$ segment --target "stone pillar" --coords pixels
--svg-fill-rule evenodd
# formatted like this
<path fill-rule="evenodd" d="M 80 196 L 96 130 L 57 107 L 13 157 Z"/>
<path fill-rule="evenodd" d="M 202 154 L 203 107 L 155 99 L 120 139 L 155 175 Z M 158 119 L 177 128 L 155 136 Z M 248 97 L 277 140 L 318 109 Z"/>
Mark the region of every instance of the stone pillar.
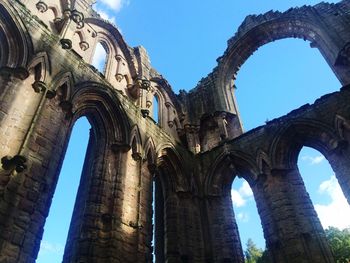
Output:
<path fill-rule="evenodd" d="M 59 101 L 55 99 L 45 101 L 42 112 L 37 115 L 34 123 L 31 123 L 31 129 L 26 136 L 27 143 L 23 144 L 21 154 L 26 157 L 26 168 L 20 172 L 15 169 L 11 169 L 7 171 L 9 175 L 8 182 L 2 185 L 2 190 L 0 196 L 0 262 L 35 262 L 43 232 L 44 223 L 47 216 L 52 197 L 56 186 L 60 166 L 62 162 L 62 155 L 64 151 L 70 122 L 65 120 L 65 115 L 58 105 Z"/>
<path fill-rule="evenodd" d="M 241 263 L 245 262 L 238 230 L 233 209 L 231 197 L 229 193 L 227 193 L 219 196 L 207 197 L 206 204 L 206 208 L 208 219 L 208 226 L 212 249 L 212 257 L 209 262 Z"/>
<path fill-rule="evenodd" d="M 341 187 L 345 197 L 346 197 L 349 204 L 350 206 L 350 148 L 347 141 L 343 141 L 342 146 L 339 147 L 327 155 L 327 159 L 329 162 Z"/>
<path fill-rule="evenodd" d="M 178 208 L 178 199 L 175 193 L 168 193 L 165 198 L 164 205 L 164 226 L 165 250 L 164 255 L 165 253 L 165 263 L 176 263 L 181 262 L 180 257 L 178 243 L 179 243 L 178 228 L 177 216 Z"/>
<path fill-rule="evenodd" d="M 315 211 L 298 170 L 299 169 L 275 169 L 268 175 L 260 175 L 257 183 L 252 187 L 263 226 L 267 248 L 271 256 L 272 262 L 296 262 L 318 262 L 320 263 L 325 262 L 329 263 L 334 261 L 333 256 L 326 239 L 323 229 Z"/>

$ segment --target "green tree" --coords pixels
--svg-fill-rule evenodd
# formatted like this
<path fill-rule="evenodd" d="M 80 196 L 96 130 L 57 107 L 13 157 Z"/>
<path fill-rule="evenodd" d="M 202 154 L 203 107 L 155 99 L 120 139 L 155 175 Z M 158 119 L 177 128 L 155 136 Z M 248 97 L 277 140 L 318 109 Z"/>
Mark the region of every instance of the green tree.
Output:
<path fill-rule="evenodd" d="M 258 263 L 258 260 L 262 257 L 263 253 L 263 250 L 257 247 L 253 240 L 249 238 L 246 245 L 247 247 L 246 252 L 245 250 L 246 263 Z"/>
<path fill-rule="evenodd" d="M 329 227 L 329 228 L 325 230 L 326 236 L 327 238 L 334 255 L 335 259 L 337 263 L 349 263 L 350 261 L 350 228 L 349 228 L 342 230 L 339 229 L 334 227 Z"/>

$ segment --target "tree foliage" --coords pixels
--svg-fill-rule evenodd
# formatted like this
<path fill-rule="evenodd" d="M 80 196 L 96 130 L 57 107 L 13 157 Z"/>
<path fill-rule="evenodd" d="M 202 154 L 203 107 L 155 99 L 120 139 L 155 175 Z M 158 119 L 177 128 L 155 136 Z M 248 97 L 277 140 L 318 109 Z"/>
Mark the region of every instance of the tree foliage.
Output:
<path fill-rule="evenodd" d="M 245 250 L 246 263 L 257 263 L 260 258 L 261 258 L 263 254 L 263 250 L 257 247 L 253 240 L 249 238 L 246 245 L 247 247 L 246 252 Z"/>
<path fill-rule="evenodd" d="M 337 263 L 350 263 L 350 228 L 348 228 L 341 230 L 335 227 L 330 227 L 325 230 L 326 237 L 331 248 L 333 252 L 335 261 Z M 248 239 L 247 244 L 246 243 L 247 248 L 245 254 L 246 263 L 269 263 L 271 262 L 269 258 L 267 249 L 264 251 L 256 246 L 252 239 Z"/>
<path fill-rule="evenodd" d="M 350 262 L 350 228 L 349 228 L 342 230 L 339 229 L 334 227 L 329 227 L 329 228 L 325 230 L 326 236 L 328 240 L 330 246 L 333 252 L 335 260 L 338 263 L 346 263 Z"/>

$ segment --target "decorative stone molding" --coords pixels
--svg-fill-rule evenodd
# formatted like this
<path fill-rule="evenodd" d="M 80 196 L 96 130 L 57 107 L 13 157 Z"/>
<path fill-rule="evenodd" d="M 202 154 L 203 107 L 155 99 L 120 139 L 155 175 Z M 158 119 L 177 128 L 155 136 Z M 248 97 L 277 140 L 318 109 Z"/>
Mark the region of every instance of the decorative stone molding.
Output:
<path fill-rule="evenodd" d="M 1 159 L 2 167 L 5 170 L 15 170 L 19 173 L 24 171 L 27 167 L 26 162 L 27 161 L 26 157 L 25 157 L 21 155 L 15 155 L 14 157 L 8 156 L 6 156 Z"/>
<path fill-rule="evenodd" d="M 148 117 L 150 112 L 148 109 L 141 109 L 141 113 L 143 117 L 144 118 Z"/>
<path fill-rule="evenodd" d="M 83 13 L 80 12 L 76 10 L 72 10 L 70 18 L 77 24 L 77 28 L 80 29 L 84 27 L 84 17 Z"/>
<path fill-rule="evenodd" d="M 132 158 L 136 161 L 138 161 L 142 160 L 142 158 L 141 153 L 137 152 L 133 152 L 132 154 Z"/>
<path fill-rule="evenodd" d="M 36 5 L 37 10 L 42 13 L 46 12 L 48 9 L 48 7 L 46 3 L 42 1 L 39 1 Z"/>
<path fill-rule="evenodd" d="M 32 85 L 33 88 L 36 93 L 44 92 L 47 88 L 46 84 L 44 82 L 40 81 L 35 81 Z"/>
<path fill-rule="evenodd" d="M 89 43 L 85 41 L 81 41 L 79 44 L 79 45 L 81 49 L 81 50 L 86 51 L 89 47 Z"/>
<path fill-rule="evenodd" d="M 61 46 L 63 49 L 67 49 L 67 50 L 72 48 L 72 41 L 69 39 L 62 38 L 60 41 Z"/>

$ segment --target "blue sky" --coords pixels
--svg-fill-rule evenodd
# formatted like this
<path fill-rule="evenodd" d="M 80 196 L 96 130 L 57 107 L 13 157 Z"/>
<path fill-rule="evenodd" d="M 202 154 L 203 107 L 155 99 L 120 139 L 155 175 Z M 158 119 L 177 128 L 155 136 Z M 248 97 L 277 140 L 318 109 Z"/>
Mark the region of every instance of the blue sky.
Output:
<path fill-rule="evenodd" d="M 282 11 L 294 6 L 319 3 L 316 1 L 304 1 L 300 0 L 290 1 L 261 0 L 243 1 L 222 0 L 218 1 L 200 0 L 184 1 L 186 0 L 171 1 L 155 0 L 151 1 L 131 0 L 100 0 L 95 7 L 107 18 L 118 26 L 129 46 L 143 45 L 149 53 L 152 64 L 169 82 L 176 92 L 180 89 L 191 89 L 216 66 L 216 58 L 222 55 L 226 47 L 226 42 L 234 33 L 246 15 L 263 13 L 272 9 Z M 307 103 L 311 103 L 321 95 L 340 89 L 340 84 L 318 51 L 309 47 L 309 43 L 298 39 L 287 39 L 268 44 L 259 49 L 242 67 L 238 73 L 236 83 L 237 88 L 236 95 L 244 127 L 246 131 L 263 124 L 267 120 L 271 120 Z M 72 136 L 49 217 L 45 229 L 39 263 L 49 263 L 61 262 L 62 255 L 77 188 L 80 178 L 81 167 L 85 152 L 89 128 L 87 120 L 83 118 L 76 123 Z M 343 219 L 350 218 L 350 210 L 335 179 L 328 163 L 320 153 L 304 147 L 299 156 L 298 165 L 309 193 L 324 227 L 332 225 L 342 228 L 347 225 Z M 263 249 L 264 241 L 260 221 L 252 194 L 246 183 L 241 179 L 234 181 L 232 193 L 234 208 L 243 246 L 249 237 Z M 336 213 L 337 217 L 329 216 Z"/>

